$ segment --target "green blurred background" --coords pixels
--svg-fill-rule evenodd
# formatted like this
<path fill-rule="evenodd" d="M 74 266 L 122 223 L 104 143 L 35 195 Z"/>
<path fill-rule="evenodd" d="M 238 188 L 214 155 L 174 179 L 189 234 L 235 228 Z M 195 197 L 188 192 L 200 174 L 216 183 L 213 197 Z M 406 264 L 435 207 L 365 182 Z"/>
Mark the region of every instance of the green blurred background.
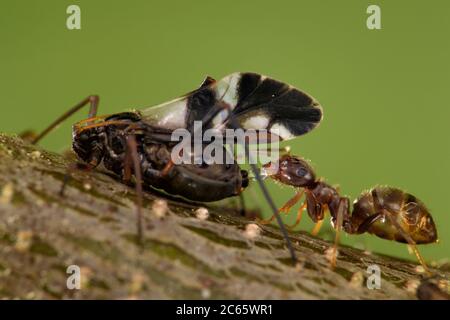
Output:
<path fill-rule="evenodd" d="M 353 198 L 363 190 L 377 184 L 386 184 L 402 188 L 421 198 L 432 212 L 439 231 L 440 243 L 420 247 L 428 261 L 449 258 L 450 235 L 447 231 L 450 225 L 448 182 L 450 177 L 449 154 L 449 92 L 450 68 L 449 19 L 450 1 L 316 1 L 212 1 L 72 1 L 58 0 L 24 1 L 2 0 L 0 4 L 0 82 L 1 102 L 0 131 L 17 133 L 30 128 L 41 129 L 68 108 L 89 94 L 99 94 L 101 98 L 100 112 L 105 114 L 157 104 L 196 88 L 207 74 L 219 78 L 235 71 L 255 71 L 282 80 L 306 91 L 318 99 L 324 108 L 324 120 L 318 129 L 289 143 L 294 152 L 312 160 L 318 174 L 333 184 L 339 184 L 343 193 Z M 367 235 L 342 237 L 345 243 L 375 251 L 410 258 L 406 246 Z M 87 111 L 74 117 L 41 144 L 57 152 L 67 149 L 71 142 L 71 124 L 85 117 Z M 382 30 L 367 30 L 366 25 L 368 4 L 379 4 L 382 14 Z M 81 30 L 67 30 L 66 25 L 66 7 L 74 3 L 81 7 Z M 269 187 L 279 206 L 292 196 L 293 190 L 270 183 Z M 320 233 L 329 240 L 333 235 L 328 222 Z M 312 224 L 306 217 L 299 228 L 310 231 Z"/>

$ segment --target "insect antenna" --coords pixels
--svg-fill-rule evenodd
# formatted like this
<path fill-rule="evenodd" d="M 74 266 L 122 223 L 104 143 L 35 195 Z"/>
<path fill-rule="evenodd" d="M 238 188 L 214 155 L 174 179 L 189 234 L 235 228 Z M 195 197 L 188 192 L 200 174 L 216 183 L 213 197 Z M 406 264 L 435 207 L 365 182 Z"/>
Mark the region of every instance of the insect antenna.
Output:
<path fill-rule="evenodd" d="M 88 104 L 90 104 L 89 112 L 88 114 L 88 118 L 96 117 L 99 100 L 99 96 L 95 95 L 90 95 L 80 102 L 71 108 L 53 122 L 45 129 L 32 140 L 30 144 L 36 144 L 50 132 L 72 115 Z"/>
<path fill-rule="evenodd" d="M 99 95 L 90 95 L 78 103 L 63 114 L 54 121 L 46 128 L 33 139 L 32 138 L 31 144 L 35 145 L 59 125 L 67 119 L 72 115 L 81 109 L 88 104 L 90 105 L 88 116 L 88 118 L 95 117 L 97 113 L 99 101 Z M 71 177 L 71 172 L 78 170 L 88 170 L 91 168 L 81 168 L 77 163 L 68 167 L 67 171 L 64 176 L 62 185 L 59 193 L 61 197 L 64 196 L 65 189 Z"/>

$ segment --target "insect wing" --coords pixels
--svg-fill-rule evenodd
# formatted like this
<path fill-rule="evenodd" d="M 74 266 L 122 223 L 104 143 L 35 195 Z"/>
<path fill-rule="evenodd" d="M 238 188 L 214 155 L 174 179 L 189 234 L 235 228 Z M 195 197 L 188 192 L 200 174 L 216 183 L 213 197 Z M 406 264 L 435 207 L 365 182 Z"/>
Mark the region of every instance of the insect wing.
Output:
<path fill-rule="evenodd" d="M 151 125 L 173 130 L 180 128 L 192 129 L 195 121 L 202 121 L 212 109 L 221 108 L 217 115 L 208 123 L 203 123 L 204 128 L 215 128 L 223 130 L 229 126 L 230 112 L 244 130 L 253 129 L 257 131 L 265 130 L 269 133 L 277 136 L 282 140 L 287 140 L 309 132 L 319 124 L 322 118 L 322 109 L 318 102 L 311 96 L 289 85 L 265 76 L 254 73 L 233 73 L 218 81 L 208 77 L 200 88 L 181 97 L 154 107 L 139 111 L 144 120 Z"/>
<path fill-rule="evenodd" d="M 243 129 L 266 130 L 271 134 L 275 134 L 282 140 L 288 140 L 300 135 L 307 133 L 317 126 L 320 122 L 322 118 L 322 109 L 318 102 L 311 96 L 291 86 L 284 83 L 265 76 L 253 73 L 234 73 L 224 78 L 216 83 L 212 86 L 216 93 L 217 98 L 229 105 L 234 117 L 237 119 Z M 226 123 L 228 120 L 227 112 L 223 111 L 213 121 L 215 127 L 220 126 L 220 123 Z"/>

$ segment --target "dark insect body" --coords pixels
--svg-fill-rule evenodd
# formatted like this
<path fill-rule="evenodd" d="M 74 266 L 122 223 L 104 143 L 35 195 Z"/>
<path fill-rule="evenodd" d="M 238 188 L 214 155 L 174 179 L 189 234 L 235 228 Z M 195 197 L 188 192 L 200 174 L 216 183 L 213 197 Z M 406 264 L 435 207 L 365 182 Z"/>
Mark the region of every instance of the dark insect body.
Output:
<path fill-rule="evenodd" d="M 271 133 L 280 133 L 279 138 L 286 140 L 310 131 L 319 123 L 322 117 L 321 108 L 315 100 L 306 94 L 281 82 L 257 74 L 247 73 L 235 73 L 219 81 L 207 77 L 200 88 L 186 95 L 167 103 L 139 111 L 121 113 L 105 117 L 96 117 L 84 120 L 74 126 L 73 139 L 73 149 L 80 159 L 94 167 L 102 161 L 107 169 L 123 178 L 126 154 L 126 134 L 133 134 L 136 140 L 144 183 L 164 190 L 169 193 L 182 196 L 191 200 L 202 201 L 214 201 L 237 195 L 248 185 L 247 172 L 240 170 L 238 164 L 186 165 L 168 166 L 172 149 L 178 142 L 171 141 L 171 135 L 174 129 L 185 128 L 193 132 L 193 121 L 202 121 L 204 128 L 219 127 L 230 128 L 230 117 L 234 117 L 243 129 L 267 130 Z M 227 104 L 228 110 L 222 105 Z"/>
<path fill-rule="evenodd" d="M 282 183 L 300 189 L 293 198 L 279 210 L 286 213 L 305 195 L 305 201 L 298 211 L 297 220 L 293 227 L 299 223 L 304 209 L 316 224 L 312 234 L 317 233 L 325 217 L 326 210 L 330 213 L 331 221 L 337 232 L 332 263 L 336 263 L 337 247 L 339 239 L 339 233 L 341 229 L 350 234 L 361 234 L 367 232 L 375 235 L 381 238 L 409 244 L 413 249 L 422 266 L 428 271 L 426 264 L 416 248 L 416 244 L 425 244 L 437 242 L 437 232 L 431 214 L 422 202 L 414 196 L 397 188 L 382 186 L 378 186 L 364 192 L 354 201 L 352 212 L 349 198 L 341 196 L 336 188 L 317 178 L 314 171 L 307 161 L 299 157 L 285 154 L 276 162 L 269 163 L 263 166 L 264 174 Z"/>
<path fill-rule="evenodd" d="M 163 190 L 174 195 L 180 195 L 191 200 L 206 202 L 215 201 L 229 197 L 238 195 L 248 184 L 247 172 L 240 169 L 236 163 L 229 165 L 214 164 L 208 165 L 203 164 L 197 165 L 183 164 L 171 166 L 169 170 L 162 172 L 170 162 L 172 149 L 178 143 L 170 141 L 170 132 L 165 132 L 141 122 L 137 115 L 131 114 L 121 116 L 119 124 L 114 123 L 104 126 L 83 129 L 75 128 L 73 143 L 73 149 L 80 159 L 94 167 L 103 162 L 104 167 L 114 173 L 119 177 L 126 180 L 127 156 L 126 130 L 132 130 L 136 140 L 136 145 L 144 184 Z M 103 121 L 107 122 L 117 121 L 117 116 L 110 116 Z M 76 129 L 82 132 L 77 134 Z"/>
<path fill-rule="evenodd" d="M 253 73 L 234 73 L 218 81 L 207 77 L 199 88 L 181 97 L 158 106 L 105 116 L 97 116 L 98 96 L 90 96 L 75 106 L 59 118 L 34 139 L 35 144 L 59 124 L 84 106 L 90 104 L 89 117 L 73 125 L 73 149 L 79 159 L 93 169 L 101 163 L 109 170 L 125 181 L 129 181 L 132 175 L 136 176 L 138 190 L 142 183 L 194 201 L 215 201 L 240 194 L 248 184 L 248 173 L 240 169 L 235 160 L 233 164 L 174 164 L 171 158 L 171 154 L 178 141 L 172 141 L 171 137 L 174 130 L 182 128 L 187 130 L 195 136 L 194 124 L 196 120 L 202 122 L 202 129 L 214 128 L 218 130 L 235 129 L 263 131 L 269 132 L 269 139 L 287 140 L 306 133 L 316 127 L 322 119 L 322 108 L 311 96 L 291 86 L 265 76 Z M 251 168 L 279 224 L 287 243 L 292 259 L 296 260 L 294 251 L 273 201 L 259 176 L 259 172 L 256 166 L 251 163 Z M 138 206 L 138 232 L 142 235 L 140 206 Z"/>

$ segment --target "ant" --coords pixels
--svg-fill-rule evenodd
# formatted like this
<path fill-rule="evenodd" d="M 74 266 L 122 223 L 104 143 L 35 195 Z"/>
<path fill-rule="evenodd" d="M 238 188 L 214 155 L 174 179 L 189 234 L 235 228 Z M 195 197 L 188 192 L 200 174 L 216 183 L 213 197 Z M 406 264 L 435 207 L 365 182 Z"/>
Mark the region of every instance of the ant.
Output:
<path fill-rule="evenodd" d="M 296 221 L 290 228 L 294 227 L 300 222 L 303 210 L 306 209 L 309 216 L 316 224 L 313 230 L 313 235 L 317 234 L 323 222 L 326 210 L 330 213 L 332 226 L 336 229 L 335 241 L 332 250 L 331 264 L 333 268 L 336 264 L 338 243 L 341 230 L 351 234 L 361 234 L 367 232 L 381 238 L 409 244 L 413 250 L 418 260 L 426 272 L 430 273 L 424 260 L 415 245 L 437 242 L 437 231 L 431 214 L 422 202 L 414 196 L 399 189 L 385 186 L 377 186 L 368 191 L 363 192 L 353 203 L 353 211 L 350 213 L 350 198 L 341 196 L 336 188 L 317 178 L 313 169 L 305 159 L 287 154 L 280 156 L 279 161 L 266 163 L 262 168 L 262 175 L 300 190 L 285 205 L 280 208 L 279 212 L 289 213 L 290 209 L 305 195 L 305 201 L 299 208 Z M 262 223 L 270 223 L 274 218 L 263 220 Z"/>

